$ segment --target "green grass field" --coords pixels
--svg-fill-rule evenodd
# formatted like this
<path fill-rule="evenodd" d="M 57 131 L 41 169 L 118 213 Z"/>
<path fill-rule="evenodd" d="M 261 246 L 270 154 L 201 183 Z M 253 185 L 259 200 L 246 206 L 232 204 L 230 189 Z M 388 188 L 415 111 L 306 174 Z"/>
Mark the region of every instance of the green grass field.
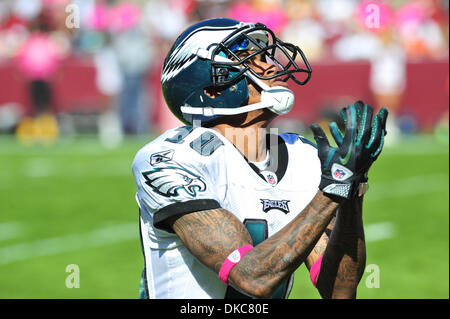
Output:
<path fill-rule="evenodd" d="M 87 137 L 61 141 L 51 147 L 41 146 L 23 147 L 13 138 L 3 136 L 0 140 L 0 298 L 137 298 L 140 273 L 143 267 L 138 230 L 138 212 L 134 197 L 135 187 L 130 168 L 135 152 L 146 143 L 146 139 L 128 139 L 120 148 L 112 150 L 103 148 L 96 139 Z M 448 145 L 438 143 L 432 136 L 419 136 L 403 140 L 394 147 L 387 147 L 370 172 L 370 190 L 365 199 L 364 216 L 367 240 L 367 271 L 362 279 L 357 298 L 449 298 L 449 158 Z M 310 281 L 306 269 L 303 265 L 297 272 L 291 298 L 320 298 Z M 66 272 L 67 267 L 73 264 L 79 267 L 80 288 L 67 288 L 66 281 L 72 272 Z"/>

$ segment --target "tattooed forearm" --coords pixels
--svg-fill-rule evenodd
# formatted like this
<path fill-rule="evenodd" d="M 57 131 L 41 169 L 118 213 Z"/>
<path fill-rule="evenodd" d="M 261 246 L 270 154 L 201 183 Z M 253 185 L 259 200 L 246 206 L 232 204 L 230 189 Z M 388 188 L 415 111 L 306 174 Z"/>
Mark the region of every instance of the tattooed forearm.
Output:
<path fill-rule="evenodd" d="M 333 215 L 333 216 L 325 231 L 320 238 L 309 255 L 306 260 L 306 265 L 308 269 L 309 270 L 312 266 L 324 253 L 328 244 L 331 233 L 334 227 L 335 219 L 335 215 Z"/>
<path fill-rule="evenodd" d="M 267 239 L 252 250 L 248 252 L 237 266 L 235 266 L 230 274 L 231 282 L 236 285 L 249 284 L 243 289 L 251 292 L 252 295 L 268 297 L 272 294 L 282 281 L 304 262 L 329 223 L 338 204 L 320 192 L 302 212 L 290 223 L 274 235 Z M 243 278 L 249 278 L 249 280 L 242 281 Z"/>
<path fill-rule="evenodd" d="M 362 221 L 362 199 L 358 198 L 342 205 L 337 215 L 336 222 L 324 255 L 321 268 L 317 282 L 317 287 L 323 298 L 355 298 L 357 286 L 363 274 L 365 265 L 366 255 L 363 226 Z"/>
<path fill-rule="evenodd" d="M 172 227 L 177 234 L 191 252 L 204 263 L 218 273 L 225 258 L 236 248 L 252 243 L 251 237 L 243 224 L 233 215 L 229 212 L 223 209 L 214 209 L 183 215 L 182 217 L 172 220 Z"/>
<path fill-rule="evenodd" d="M 285 279 L 305 260 L 326 228 L 339 204 L 319 191 L 307 207 L 293 220 L 281 230 L 252 249 L 242 258 L 239 264 L 232 269 L 228 278 L 231 285 L 239 290 L 256 297 L 270 297 L 281 283 Z M 191 252 L 206 265 L 218 273 L 223 262 L 234 249 L 252 243 L 251 237 L 243 224 L 231 213 L 223 209 L 214 209 L 216 210 L 202 211 L 184 215 L 171 221 L 172 227 Z"/>

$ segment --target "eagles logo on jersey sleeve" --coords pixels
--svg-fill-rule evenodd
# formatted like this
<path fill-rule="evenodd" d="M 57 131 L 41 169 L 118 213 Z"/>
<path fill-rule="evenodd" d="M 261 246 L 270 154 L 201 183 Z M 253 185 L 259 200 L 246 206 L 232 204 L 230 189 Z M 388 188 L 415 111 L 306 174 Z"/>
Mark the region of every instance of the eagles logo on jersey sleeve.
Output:
<path fill-rule="evenodd" d="M 206 185 L 201 177 L 188 170 L 181 167 L 171 166 L 159 167 L 142 173 L 146 180 L 146 184 L 155 192 L 163 196 L 170 197 L 179 196 L 183 190 L 187 196 L 196 197 L 198 192 L 204 192 L 206 189 Z"/>
<path fill-rule="evenodd" d="M 140 150 L 136 156 L 133 165 L 133 169 L 138 190 L 137 199 L 141 209 L 141 213 L 149 215 L 154 227 L 173 233 L 173 231 L 166 223 L 171 216 L 220 207 L 216 200 L 217 194 L 214 188 L 214 182 L 210 182 L 209 162 L 210 156 L 220 144 L 218 138 L 211 138 L 211 133 L 200 131 L 196 132 L 190 127 L 181 127 L 169 131 Z"/>

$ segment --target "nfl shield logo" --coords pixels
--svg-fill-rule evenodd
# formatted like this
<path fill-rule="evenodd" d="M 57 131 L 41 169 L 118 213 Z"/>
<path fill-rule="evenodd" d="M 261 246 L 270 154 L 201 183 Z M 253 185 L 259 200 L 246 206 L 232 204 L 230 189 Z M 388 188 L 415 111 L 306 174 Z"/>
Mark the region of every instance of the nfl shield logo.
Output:
<path fill-rule="evenodd" d="M 262 171 L 261 173 L 264 177 L 267 183 L 271 185 L 272 186 L 276 186 L 278 182 L 277 176 L 273 173 L 269 171 Z"/>
<path fill-rule="evenodd" d="M 346 175 L 344 171 L 340 169 L 336 169 L 336 171 L 334 173 L 335 178 L 339 180 L 343 178 Z"/>
<path fill-rule="evenodd" d="M 347 168 L 336 163 L 334 163 L 331 169 L 332 178 L 335 180 L 342 181 L 346 180 L 352 176 L 353 176 L 353 172 L 348 169 Z"/>

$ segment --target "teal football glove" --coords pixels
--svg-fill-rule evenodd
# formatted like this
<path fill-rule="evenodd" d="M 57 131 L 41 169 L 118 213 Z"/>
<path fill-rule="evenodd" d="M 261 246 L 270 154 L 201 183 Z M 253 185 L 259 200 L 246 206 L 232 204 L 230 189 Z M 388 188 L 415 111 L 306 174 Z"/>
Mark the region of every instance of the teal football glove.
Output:
<path fill-rule="evenodd" d="M 367 182 L 367 173 L 371 165 L 378 157 L 382 149 L 386 132 L 385 126 L 388 113 L 387 109 L 382 108 L 378 114 L 373 117 L 373 109 L 371 106 L 359 101 L 354 104 L 344 109 L 340 112 L 345 124 L 345 134 L 343 136 L 334 122 L 330 124 L 330 130 L 338 148 L 331 147 L 325 134 L 318 124 L 313 124 L 310 126 L 317 144 L 319 158 L 321 162 L 322 175 L 319 189 L 326 193 L 346 198 L 357 197 L 359 184 Z"/>

